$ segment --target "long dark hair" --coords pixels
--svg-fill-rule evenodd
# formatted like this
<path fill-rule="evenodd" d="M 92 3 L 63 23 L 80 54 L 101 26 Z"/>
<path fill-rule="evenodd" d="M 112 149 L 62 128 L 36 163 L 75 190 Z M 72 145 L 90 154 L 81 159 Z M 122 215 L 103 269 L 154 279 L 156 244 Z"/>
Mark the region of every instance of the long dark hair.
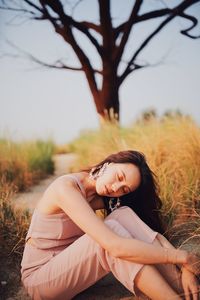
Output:
<path fill-rule="evenodd" d="M 141 182 L 138 188 L 134 191 L 128 194 L 121 196 L 120 199 L 121 206 L 127 206 L 131 208 L 144 222 L 154 230 L 160 232 L 162 235 L 164 232 L 164 225 L 162 221 L 160 212 L 162 205 L 161 200 L 158 195 L 158 187 L 156 181 L 156 176 L 149 167 L 146 161 L 144 154 L 140 152 L 132 150 L 125 150 L 127 151 L 122 151 L 110 155 L 102 161 L 94 166 L 89 170 L 94 175 L 99 172 L 104 163 L 131 163 L 138 167 L 141 175 Z M 103 197 L 104 204 L 107 215 L 111 212 L 109 208 L 109 197 Z"/>

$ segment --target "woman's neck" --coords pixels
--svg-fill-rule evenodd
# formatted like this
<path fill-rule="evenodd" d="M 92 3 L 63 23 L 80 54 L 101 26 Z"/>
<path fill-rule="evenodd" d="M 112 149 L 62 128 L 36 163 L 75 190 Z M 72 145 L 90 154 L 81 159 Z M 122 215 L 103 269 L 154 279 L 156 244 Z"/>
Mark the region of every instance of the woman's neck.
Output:
<path fill-rule="evenodd" d="M 96 183 L 94 179 L 90 179 L 89 176 L 90 175 L 86 172 L 82 172 L 83 175 L 81 181 L 83 187 L 85 191 L 86 197 L 86 198 L 91 200 L 96 197 L 99 196 L 96 192 Z"/>
<path fill-rule="evenodd" d="M 94 210 L 103 209 L 104 207 L 104 203 L 102 197 L 96 193 L 96 183 L 94 179 L 90 179 L 89 176 L 90 175 L 86 172 L 84 172 L 82 177 L 81 182 L 85 191 L 86 197 L 91 206 Z"/>

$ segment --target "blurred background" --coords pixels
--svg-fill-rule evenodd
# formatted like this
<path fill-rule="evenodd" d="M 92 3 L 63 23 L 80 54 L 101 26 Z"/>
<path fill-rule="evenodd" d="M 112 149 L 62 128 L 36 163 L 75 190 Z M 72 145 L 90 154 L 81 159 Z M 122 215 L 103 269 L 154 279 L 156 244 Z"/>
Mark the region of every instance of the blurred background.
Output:
<path fill-rule="evenodd" d="M 156 174 L 162 206 L 159 211 L 165 228 L 165 235 L 173 245 L 200 254 L 200 121 L 200 0 L 175 0 L 171 1 L 157 0 L 110 0 L 61 0 L 0 0 L 0 266 L 0 296 L 2 300 L 29 299 L 21 284 L 20 265 L 24 247 L 25 238 L 34 208 L 49 184 L 58 176 L 94 165 L 110 154 L 121 150 L 134 149 L 144 153 L 150 167 Z M 91 287 L 76 298 L 90 300 L 135 299 L 114 277 Z"/>
<path fill-rule="evenodd" d="M 32 61 L 24 52 L 29 53 L 45 63 L 51 63 L 63 58 L 70 66 L 78 66 L 79 62 L 70 46 L 56 33 L 52 25 L 47 21 L 30 20 L 24 12 L 0 9 L 0 49 L 1 53 L 0 66 L 0 80 L 1 84 L 0 95 L 0 135 L 8 135 L 16 140 L 51 137 L 58 143 L 65 143 L 78 136 L 81 130 L 91 128 L 98 128 L 99 122 L 94 103 L 86 78 L 83 72 L 45 68 Z M 178 109 L 185 114 L 190 114 L 199 125 L 200 119 L 199 99 L 200 93 L 200 39 L 192 39 L 180 33 L 180 29 L 188 29 L 192 24 L 190 20 L 177 16 L 156 35 L 140 54 L 138 60 L 139 62 L 152 64 L 153 66 L 137 70 L 129 75 L 120 88 L 120 114 L 121 124 L 126 126 L 135 120 L 144 110 L 153 109 L 160 115 L 166 111 Z M 165 18 L 156 18 L 136 25 L 131 33 L 122 58 L 121 69 L 123 68 L 123 61 L 127 61 L 143 41 L 158 25 Z M 71 13 L 73 7 L 73 18 L 78 21 L 88 20 L 95 23 L 99 23 L 98 6 L 97 1 L 87 0 L 83 1 L 64 1 L 66 12 Z M 120 1 L 115 0 L 110 2 L 113 25 L 117 26 L 125 21 L 129 17 L 134 1 L 130 0 Z M 94 66 L 101 68 L 101 62 L 97 53 L 82 33 L 75 32 L 78 42 L 86 52 Z M 183 1 L 160 1 L 151 0 L 143 2 L 140 13 L 177 5 Z M 200 3 L 196 3 L 185 11 L 198 19 L 200 15 Z M 189 32 L 195 36 L 199 35 L 200 29 L 199 25 Z"/>

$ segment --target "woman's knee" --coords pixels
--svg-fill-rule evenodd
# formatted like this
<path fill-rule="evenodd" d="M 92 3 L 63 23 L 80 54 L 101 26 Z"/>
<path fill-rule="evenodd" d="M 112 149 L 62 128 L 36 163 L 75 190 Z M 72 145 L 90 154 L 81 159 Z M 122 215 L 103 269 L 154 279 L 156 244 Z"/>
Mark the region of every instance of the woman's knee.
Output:
<path fill-rule="evenodd" d="M 133 216 L 136 216 L 132 209 L 126 206 L 123 206 L 119 208 L 110 213 L 105 219 L 105 222 L 112 221 L 116 222 L 124 228 L 129 232 L 127 227 L 129 227 L 133 225 Z"/>
<path fill-rule="evenodd" d="M 127 217 L 134 215 L 136 215 L 135 213 L 130 207 L 126 206 L 122 206 L 118 208 L 111 212 L 106 218 L 106 220 L 109 219 L 121 220 L 119 219 L 124 216 L 124 217 L 128 218 Z"/>
<path fill-rule="evenodd" d="M 147 275 L 145 274 L 151 273 L 152 273 L 152 272 L 155 268 L 154 266 L 146 264 L 147 265 L 143 265 L 143 266 L 136 275 L 134 281 L 135 286 L 138 288 L 140 286 L 140 282 L 143 281 L 143 277 Z"/>
<path fill-rule="evenodd" d="M 121 224 L 118 220 L 110 218 L 111 219 L 106 219 L 104 222 L 107 226 L 117 234 L 123 237 L 130 238 L 132 237 L 128 230 Z"/>
<path fill-rule="evenodd" d="M 105 220 L 115 220 L 123 226 L 129 233 L 131 237 L 148 243 L 152 243 L 156 236 L 158 232 L 155 231 L 150 228 L 146 223 L 142 221 L 136 213 L 130 208 L 126 206 L 124 206 L 117 209 L 109 215 L 108 216 Z"/>

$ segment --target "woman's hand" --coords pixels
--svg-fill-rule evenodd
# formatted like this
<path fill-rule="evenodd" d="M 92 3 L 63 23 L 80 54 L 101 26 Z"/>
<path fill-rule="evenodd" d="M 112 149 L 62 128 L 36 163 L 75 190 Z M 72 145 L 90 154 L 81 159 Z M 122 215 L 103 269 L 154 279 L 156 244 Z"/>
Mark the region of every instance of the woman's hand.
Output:
<path fill-rule="evenodd" d="M 198 296 L 200 293 L 200 286 L 196 277 L 194 274 L 184 267 L 182 269 L 182 277 L 181 275 L 182 284 L 184 291 L 185 295 L 185 300 L 190 300 L 190 295 L 192 295 L 192 300 L 197 300 L 199 299 Z"/>
<path fill-rule="evenodd" d="M 184 266 L 187 270 L 195 274 L 195 275 L 199 275 L 200 273 L 200 257 L 192 253 L 188 253 L 187 256 L 187 262 L 188 263 L 184 264 Z"/>

